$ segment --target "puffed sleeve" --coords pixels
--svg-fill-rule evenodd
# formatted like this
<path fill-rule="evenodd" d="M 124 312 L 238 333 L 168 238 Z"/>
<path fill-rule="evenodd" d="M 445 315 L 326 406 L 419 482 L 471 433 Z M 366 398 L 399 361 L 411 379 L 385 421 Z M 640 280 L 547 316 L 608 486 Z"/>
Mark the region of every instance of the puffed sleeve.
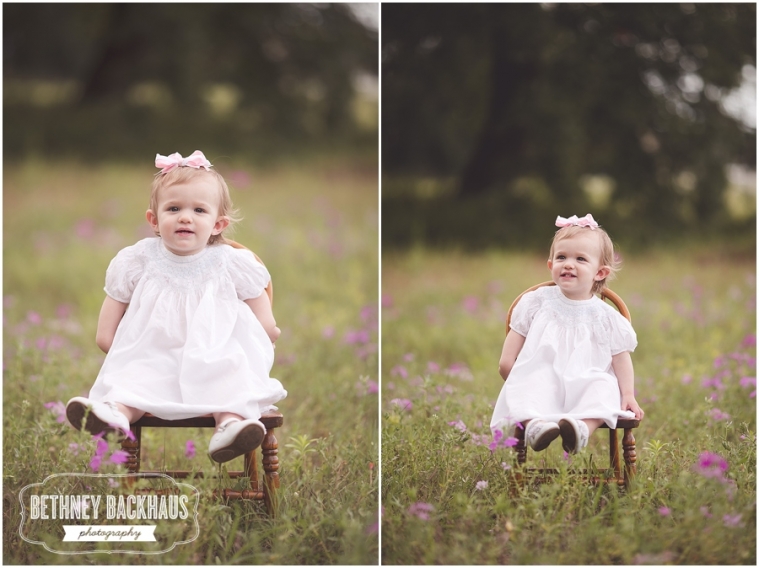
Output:
<path fill-rule="evenodd" d="M 510 323 L 510 328 L 521 335 L 526 337 L 536 314 L 541 306 L 542 300 L 539 290 L 535 290 L 526 294 L 522 297 L 514 308 Z"/>
<path fill-rule="evenodd" d="M 141 242 L 123 249 L 112 259 L 106 272 L 105 285 L 104 289 L 107 295 L 116 300 L 123 303 L 130 303 L 134 290 L 144 271 L 144 258 L 142 252 L 145 243 Z"/>
<path fill-rule="evenodd" d="M 262 293 L 270 281 L 270 275 L 265 266 L 258 261 L 250 250 L 229 247 L 229 267 L 230 277 L 235 287 L 239 300 L 246 300 L 256 298 Z"/>
<path fill-rule="evenodd" d="M 615 311 L 612 311 L 610 322 L 610 346 L 612 355 L 616 355 L 623 352 L 633 352 L 637 346 L 637 336 L 632 326 L 628 320 Z"/>

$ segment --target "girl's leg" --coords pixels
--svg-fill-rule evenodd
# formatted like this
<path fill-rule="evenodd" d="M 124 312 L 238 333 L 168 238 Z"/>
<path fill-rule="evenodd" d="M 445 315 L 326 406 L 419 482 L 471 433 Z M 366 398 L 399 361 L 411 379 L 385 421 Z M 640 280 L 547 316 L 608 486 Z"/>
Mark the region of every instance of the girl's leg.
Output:
<path fill-rule="evenodd" d="M 126 406 L 120 403 L 116 402 L 116 406 L 120 412 L 126 416 L 130 424 L 134 423 L 142 417 L 146 412 L 135 408 Z"/>
<path fill-rule="evenodd" d="M 582 421 L 588 426 L 589 436 L 598 428 L 605 422 L 601 419 L 583 419 Z"/>
<path fill-rule="evenodd" d="M 212 414 L 215 419 L 217 428 L 227 420 L 232 419 L 243 420 L 243 416 L 229 412 L 220 412 Z"/>

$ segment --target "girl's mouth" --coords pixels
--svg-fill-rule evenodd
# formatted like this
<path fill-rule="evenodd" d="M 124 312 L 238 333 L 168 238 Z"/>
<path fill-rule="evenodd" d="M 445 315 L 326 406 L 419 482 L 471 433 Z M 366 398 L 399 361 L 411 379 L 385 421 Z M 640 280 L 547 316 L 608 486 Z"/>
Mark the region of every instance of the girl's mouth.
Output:
<path fill-rule="evenodd" d="M 191 231 L 186 229 L 181 229 L 175 232 L 178 234 L 195 234 Z"/>

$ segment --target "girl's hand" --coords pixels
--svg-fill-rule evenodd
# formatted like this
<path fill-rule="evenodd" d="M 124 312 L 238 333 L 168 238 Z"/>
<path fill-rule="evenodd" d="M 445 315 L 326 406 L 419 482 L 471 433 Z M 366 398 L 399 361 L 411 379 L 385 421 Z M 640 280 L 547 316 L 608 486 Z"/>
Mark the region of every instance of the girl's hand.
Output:
<path fill-rule="evenodd" d="M 628 410 L 634 412 L 636 420 L 640 420 L 644 417 L 644 412 L 637 402 L 633 396 L 625 397 L 623 395 L 621 403 L 621 410 Z"/>
<path fill-rule="evenodd" d="M 272 344 L 276 344 L 275 343 L 281 334 L 281 331 L 279 327 L 275 326 L 272 331 L 268 333 L 269 336 L 272 342 Z"/>

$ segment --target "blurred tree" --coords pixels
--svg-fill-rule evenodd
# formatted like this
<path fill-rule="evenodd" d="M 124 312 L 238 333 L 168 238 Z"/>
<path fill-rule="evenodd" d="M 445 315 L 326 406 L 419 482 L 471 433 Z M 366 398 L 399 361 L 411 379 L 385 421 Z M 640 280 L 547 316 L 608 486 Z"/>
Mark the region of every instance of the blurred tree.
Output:
<path fill-rule="evenodd" d="M 351 102 L 356 95 L 355 80 L 358 73 L 378 74 L 377 33 L 361 23 L 346 4 L 236 3 L 211 3 L 189 4 L 157 3 L 55 4 L 19 3 L 4 6 L 3 64 L 5 82 L 29 80 L 68 81 L 78 85 L 73 110 L 108 106 L 125 108 L 147 98 L 155 110 L 166 114 L 191 109 L 199 117 L 209 113 L 208 101 L 222 90 L 228 107 L 235 111 L 235 126 L 260 132 L 308 130 L 309 123 L 322 134 L 340 133 L 353 127 Z"/>
<path fill-rule="evenodd" d="M 504 222 L 541 208 L 568 215 L 588 205 L 588 195 L 579 188 L 588 175 L 607 180 L 607 191 L 613 190 L 617 218 L 645 217 L 652 226 L 684 227 L 709 222 L 724 212 L 725 165 L 734 162 L 755 166 L 755 128 L 741 123 L 722 109 L 723 96 L 740 84 L 742 72 L 755 66 L 755 4 L 582 4 L 554 4 L 382 5 L 382 151 L 384 172 L 390 176 L 411 175 L 455 176 L 458 197 L 477 198 L 498 191 Z"/>

